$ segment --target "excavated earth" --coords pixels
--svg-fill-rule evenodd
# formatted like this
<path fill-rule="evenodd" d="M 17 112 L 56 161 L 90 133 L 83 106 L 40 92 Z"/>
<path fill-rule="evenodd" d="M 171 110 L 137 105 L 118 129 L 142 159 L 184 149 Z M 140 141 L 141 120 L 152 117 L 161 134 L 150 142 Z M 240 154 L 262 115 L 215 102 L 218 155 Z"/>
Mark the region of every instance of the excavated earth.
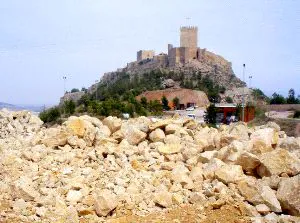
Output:
<path fill-rule="evenodd" d="M 209 223 L 224 222 L 247 223 L 300 222 L 300 138 L 288 137 L 276 123 L 270 122 L 266 125 L 250 128 L 244 123 L 236 123 L 216 129 L 196 123 L 194 120 L 177 117 L 161 119 L 142 117 L 126 120 L 122 120 L 116 117 L 108 117 L 103 120 L 88 116 L 71 117 L 61 125 L 46 128 L 39 118 L 26 111 L 14 112 L 0 110 L 0 222 L 82 222 L 123 222 L 198 222 Z"/>

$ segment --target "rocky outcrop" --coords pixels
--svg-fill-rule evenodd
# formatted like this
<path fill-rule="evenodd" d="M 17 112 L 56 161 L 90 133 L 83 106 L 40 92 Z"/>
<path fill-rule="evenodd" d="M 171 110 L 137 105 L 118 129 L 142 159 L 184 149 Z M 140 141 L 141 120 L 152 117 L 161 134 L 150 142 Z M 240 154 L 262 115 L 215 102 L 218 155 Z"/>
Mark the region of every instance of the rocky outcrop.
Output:
<path fill-rule="evenodd" d="M 70 117 L 63 124 L 47 128 L 42 127 L 38 118 L 26 113 L 29 117 L 6 112 L 6 116 L 1 116 L 2 132 L 12 131 L 10 125 L 17 119 L 21 127 L 10 136 L 3 134 L 0 140 L 0 222 L 103 222 L 132 213 L 137 215 L 158 214 L 165 210 L 180 210 L 184 214 L 186 207 L 195 207 L 202 221 L 221 212 L 224 219 L 230 212 L 228 207 L 238 207 L 238 218 L 248 222 L 300 222 L 299 195 L 299 159 L 297 155 L 297 138 L 289 140 L 274 124 L 251 129 L 245 123 L 236 123 L 229 126 L 222 126 L 218 129 L 202 126 L 192 120 L 176 118 L 158 119 L 143 117 L 126 120 L 122 120 L 115 117 L 108 117 L 103 120 L 87 116 Z M 37 127 L 29 132 L 30 126 Z"/>

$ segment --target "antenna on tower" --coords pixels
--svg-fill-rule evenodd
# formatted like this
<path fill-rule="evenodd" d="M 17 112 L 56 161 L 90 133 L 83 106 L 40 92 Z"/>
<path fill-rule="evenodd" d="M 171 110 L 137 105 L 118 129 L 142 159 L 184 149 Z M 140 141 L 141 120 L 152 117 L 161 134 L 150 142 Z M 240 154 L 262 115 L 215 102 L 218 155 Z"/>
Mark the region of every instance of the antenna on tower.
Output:
<path fill-rule="evenodd" d="M 190 22 L 191 18 L 189 17 L 184 18 L 186 19 L 186 25 L 189 26 L 190 24 Z"/>

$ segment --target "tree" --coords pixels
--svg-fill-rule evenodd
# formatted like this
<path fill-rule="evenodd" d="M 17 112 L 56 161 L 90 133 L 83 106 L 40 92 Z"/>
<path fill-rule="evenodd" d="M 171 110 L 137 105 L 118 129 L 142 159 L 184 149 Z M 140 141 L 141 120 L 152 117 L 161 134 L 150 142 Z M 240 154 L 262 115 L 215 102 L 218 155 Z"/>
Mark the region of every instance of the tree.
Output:
<path fill-rule="evenodd" d="M 67 100 L 69 101 L 65 101 L 64 104 L 64 111 L 65 113 L 70 115 L 73 114 L 74 114 L 76 106 L 74 102 L 71 100 Z"/>
<path fill-rule="evenodd" d="M 57 121 L 60 117 L 61 115 L 60 111 L 58 107 L 55 107 L 51 108 L 40 113 L 39 116 L 40 118 L 44 123 L 53 122 Z"/>
<path fill-rule="evenodd" d="M 71 91 L 71 93 L 79 92 L 79 89 L 75 88 L 74 87 Z"/>
<path fill-rule="evenodd" d="M 142 97 L 141 100 L 141 105 L 145 108 L 149 107 L 148 106 L 147 98 L 146 97 Z"/>
<path fill-rule="evenodd" d="M 158 100 L 153 100 L 155 101 L 150 101 L 149 104 L 149 109 L 151 113 L 152 111 L 152 114 L 157 115 L 161 114 L 163 109 L 162 105 L 161 104 Z"/>
<path fill-rule="evenodd" d="M 263 91 L 258 88 L 254 88 L 252 92 L 253 97 L 257 100 L 261 100 L 268 99 L 268 98 L 263 92 Z"/>
<path fill-rule="evenodd" d="M 226 102 L 229 103 L 233 103 L 233 99 L 229 96 L 228 95 L 225 99 Z"/>
<path fill-rule="evenodd" d="M 277 92 L 273 93 L 272 97 L 270 101 L 270 104 L 285 104 L 286 102 L 285 98 L 281 95 L 276 93 Z"/>
<path fill-rule="evenodd" d="M 287 104 L 296 104 L 297 103 L 297 99 L 295 97 L 295 90 L 292 88 L 291 88 L 288 93 L 288 96 L 286 102 L 287 100 Z"/>
<path fill-rule="evenodd" d="M 81 91 L 85 92 L 86 94 L 87 92 L 87 88 L 83 87 L 82 87 Z"/>
<path fill-rule="evenodd" d="M 178 97 L 173 98 L 173 101 L 172 101 L 175 108 L 175 109 L 179 109 L 180 103 L 180 101 Z"/>
<path fill-rule="evenodd" d="M 214 104 L 210 104 L 209 108 L 208 106 L 206 113 L 205 111 L 204 119 L 206 123 L 214 125 L 216 124 L 216 121 L 217 109 Z"/>
<path fill-rule="evenodd" d="M 163 96 L 161 100 L 162 101 L 162 105 L 163 109 L 168 111 L 169 109 L 170 111 L 170 108 L 168 104 L 169 103 L 167 98 L 164 96 Z"/>

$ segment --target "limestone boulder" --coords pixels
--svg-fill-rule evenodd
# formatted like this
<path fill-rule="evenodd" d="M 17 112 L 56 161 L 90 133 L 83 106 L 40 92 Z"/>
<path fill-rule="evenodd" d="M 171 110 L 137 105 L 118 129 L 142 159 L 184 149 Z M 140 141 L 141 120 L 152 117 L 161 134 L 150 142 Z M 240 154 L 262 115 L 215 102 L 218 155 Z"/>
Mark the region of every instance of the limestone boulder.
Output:
<path fill-rule="evenodd" d="M 252 178 L 253 179 L 249 178 L 247 180 L 243 180 L 238 182 L 237 186 L 239 191 L 244 198 L 249 202 L 255 205 L 261 204 L 265 204 L 269 207 L 271 211 L 276 212 L 280 212 L 282 211 L 281 206 L 277 198 L 275 193 L 270 187 L 265 185 L 258 182 Z"/>
<path fill-rule="evenodd" d="M 79 137 L 80 138 L 84 139 L 85 143 L 86 141 L 87 146 L 93 146 L 97 131 L 96 127 L 90 122 L 80 117 L 76 117 L 72 116 L 68 118 L 68 119 L 64 124 L 65 128 L 66 126 L 66 130 L 70 135 L 74 135 Z"/>
<path fill-rule="evenodd" d="M 213 179 L 215 176 L 215 171 L 224 167 L 223 166 L 227 165 L 226 164 L 220 160 L 216 158 L 214 158 L 210 160 L 209 163 L 204 164 L 202 170 L 203 168 L 203 175 L 205 179 Z"/>
<path fill-rule="evenodd" d="M 211 150 L 215 150 L 217 146 L 216 140 L 215 139 L 217 135 L 219 135 L 218 131 L 214 128 L 205 127 L 196 132 L 194 137 L 195 141 L 196 144 L 201 148 L 206 151 Z"/>
<path fill-rule="evenodd" d="M 36 139 L 36 144 L 41 143 L 47 146 L 48 147 L 63 146 L 67 144 L 67 140 L 70 135 L 64 128 L 49 128 L 43 132 L 44 134 L 44 136 L 40 139 Z"/>
<path fill-rule="evenodd" d="M 159 145 L 157 149 L 158 149 L 158 151 L 162 154 L 173 154 L 178 153 L 182 150 L 182 146 L 179 144 L 161 144 L 163 145 Z"/>
<path fill-rule="evenodd" d="M 270 147 L 276 145 L 277 145 L 279 138 L 278 133 L 275 129 L 271 128 L 262 128 L 264 129 L 259 129 L 253 132 L 250 137 L 253 142 L 258 141 L 259 141 L 263 142 L 266 146 Z"/>
<path fill-rule="evenodd" d="M 260 205 L 256 205 L 255 207 L 258 212 L 259 213 L 265 215 L 271 212 L 270 208 L 266 205 L 264 204 L 258 204 Z"/>
<path fill-rule="evenodd" d="M 244 177 L 244 174 L 241 166 L 237 165 L 225 165 L 221 168 L 216 170 L 215 173 L 215 177 L 219 180 L 225 184 L 234 183 L 238 182 L 240 180 Z"/>
<path fill-rule="evenodd" d="M 282 208 L 292 215 L 299 216 L 300 216 L 300 175 L 298 175 L 291 178 L 282 179 L 280 183 L 279 182 L 279 187 L 277 191 L 277 197 L 281 204 Z"/>
<path fill-rule="evenodd" d="M 66 197 L 66 200 L 72 203 L 76 203 L 80 201 L 82 199 L 82 195 L 81 191 L 77 190 L 69 190 Z"/>
<path fill-rule="evenodd" d="M 151 124 L 151 120 L 148 118 L 144 116 L 143 116 L 133 119 L 128 120 L 128 124 L 133 126 L 138 129 L 146 133 L 148 133 L 149 129 L 149 125 Z"/>
<path fill-rule="evenodd" d="M 134 126 L 128 125 L 123 125 L 121 129 L 121 131 L 124 137 L 124 139 L 126 139 L 130 145 L 136 145 L 145 140 L 147 136 L 148 135 Z"/>
<path fill-rule="evenodd" d="M 164 139 L 165 144 L 180 144 L 181 142 L 181 138 L 177 136 L 174 134 L 168 134 L 170 135 L 166 135 L 166 137 Z"/>
<path fill-rule="evenodd" d="M 116 117 L 108 116 L 110 117 L 107 117 L 102 121 L 104 125 L 105 125 L 110 129 L 111 133 L 113 133 L 120 129 L 122 124 L 122 120 Z"/>
<path fill-rule="evenodd" d="M 247 126 L 246 123 L 240 122 L 236 122 L 238 123 L 231 123 L 227 131 L 232 136 L 236 137 L 237 139 L 244 140 L 248 140 L 249 138 L 249 131 Z"/>
<path fill-rule="evenodd" d="M 255 155 L 249 152 L 245 151 L 244 151 L 240 153 L 236 160 L 235 164 L 242 166 L 243 170 L 249 174 L 251 174 L 255 172 L 255 170 L 260 164 L 261 163 L 259 158 Z"/>
<path fill-rule="evenodd" d="M 179 130 L 180 126 L 176 124 L 168 124 L 165 128 L 165 133 L 168 134 L 173 134 L 177 131 Z"/>
<path fill-rule="evenodd" d="M 153 120 L 151 124 L 149 126 L 149 130 L 152 131 L 158 128 L 164 129 L 162 128 L 164 128 L 168 125 L 172 123 L 172 120 L 170 119 L 165 119 L 161 120 Z"/>
<path fill-rule="evenodd" d="M 95 193 L 94 198 L 94 205 L 96 213 L 99 216 L 106 216 L 108 215 L 117 207 L 118 203 L 117 196 L 110 191 L 110 190 L 105 189 Z"/>
<path fill-rule="evenodd" d="M 165 135 L 164 131 L 158 128 L 156 129 L 149 134 L 149 139 L 153 142 L 162 142 L 164 141 Z"/>
<path fill-rule="evenodd" d="M 156 193 L 154 196 L 154 202 L 160 206 L 166 208 L 171 207 L 173 203 L 172 195 L 173 194 L 167 191 L 163 191 Z"/>
<path fill-rule="evenodd" d="M 198 158 L 199 162 L 204 163 L 208 163 L 209 161 L 217 156 L 217 151 L 206 151 L 201 153 L 200 153 Z"/>
<path fill-rule="evenodd" d="M 262 154 L 259 158 L 261 163 L 257 170 L 257 172 L 261 177 L 266 176 L 278 175 L 285 174 L 292 176 L 299 174 L 300 170 L 300 161 L 299 159 L 295 157 L 286 150 L 282 149 L 276 149 L 276 150 L 266 153 Z"/>

